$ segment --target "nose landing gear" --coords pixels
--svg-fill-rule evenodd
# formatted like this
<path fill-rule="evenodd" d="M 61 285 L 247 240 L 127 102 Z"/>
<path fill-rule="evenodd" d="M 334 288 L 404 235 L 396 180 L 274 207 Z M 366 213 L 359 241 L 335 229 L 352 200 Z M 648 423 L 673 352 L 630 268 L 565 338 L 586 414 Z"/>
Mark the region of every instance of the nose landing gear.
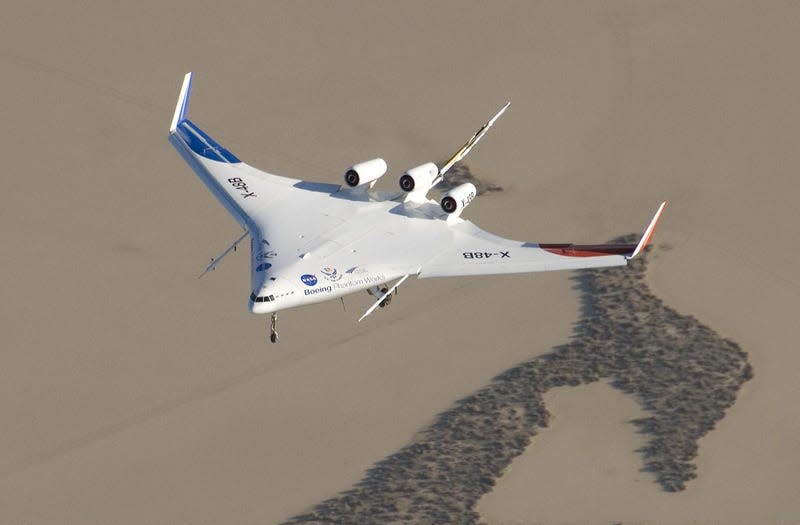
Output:
<path fill-rule="evenodd" d="M 272 313 L 269 326 L 270 332 L 270 340 L 273 344 L 278 342 L 278 334 L 276 329 L 277 319 L 277 313 Z"/>

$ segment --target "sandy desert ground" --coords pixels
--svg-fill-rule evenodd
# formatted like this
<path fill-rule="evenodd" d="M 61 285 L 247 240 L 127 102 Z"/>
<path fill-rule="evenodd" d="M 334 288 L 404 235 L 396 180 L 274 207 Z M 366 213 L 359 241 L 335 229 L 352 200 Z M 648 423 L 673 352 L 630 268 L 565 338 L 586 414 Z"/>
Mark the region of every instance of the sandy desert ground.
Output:
<path fill-rule="evenodd" d="M 643 415 L 635 400 L 602 384 L 552 390 L 544 398 L 552 419 L 476 506 L 486 523 L 797 523 L 800 519 L 800 432 L 796 306 L 800 301 L 798 212 L 800 6 L 792 2 L 725 2 L 310 3 L 82 2 L 42 5 L 11 1 L 0 18 L 0 113 L 5 189 L 0 197 L 2 301 L 0 308 L 0 523 L 276 523 L 293 519 L 354 486 L 370 468 L 409 444 L 441 414 L 512 367 L 567 342 L 580 315 L 580 298 L 568 274 L 410 282 L 389 309 L 357 325 L 367 297 L 291 311 L 281 315 L 281 344 L 267 346 L 264 320 L 247 314 L 248 260 L 239 253 L 202 281 L 195 278 L 209 260 L 238 236 L 238 228 L 189 171 L 165 139 L 182 74 L 196 71 L 191 117 L 244 160 L 269 172 L 336 183 L 348 164 L 381 155 L 390 165 L 386 188 L 403 169 L 450 154 L 507 98 L 510 110 L 468 159 L 474 174 L 505 189 L 479 198 L 464 215 L 486 229 L 508 237 L 543 242 L 596 242 L 641 229 L 661 198 L 671 201 L 649 258 L 647 282 L 664 303 L 741 345 L 755 372 L 723 419 L 700 442 L 697 475 L 682 492 L 668 493 L 643 469 L 642 438 L 629 420 Z"/>

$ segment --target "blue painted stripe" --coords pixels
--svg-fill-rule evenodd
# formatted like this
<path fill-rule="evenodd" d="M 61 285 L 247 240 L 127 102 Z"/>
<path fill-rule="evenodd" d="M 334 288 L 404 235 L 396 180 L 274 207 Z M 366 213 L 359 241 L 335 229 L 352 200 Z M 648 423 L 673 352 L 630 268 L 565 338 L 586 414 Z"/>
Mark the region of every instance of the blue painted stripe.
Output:
<path fill-rule="evenodd" d="M 239 163 L 242 161 L 229 151 L 223 147 L 211 137 L 188 119 L 183 119 L 178 123 L 177 130 L 181 137 L 191 150 L 203 157 L 214 161 L 230 163 Z"/>

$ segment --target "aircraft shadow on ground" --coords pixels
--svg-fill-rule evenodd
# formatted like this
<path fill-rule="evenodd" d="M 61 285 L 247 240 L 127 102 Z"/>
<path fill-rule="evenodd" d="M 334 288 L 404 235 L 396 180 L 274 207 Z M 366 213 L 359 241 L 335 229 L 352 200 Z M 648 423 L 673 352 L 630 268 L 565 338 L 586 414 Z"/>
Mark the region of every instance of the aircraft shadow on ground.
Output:
<path fill-rule="evenodd" d="M 503 191 L 503 188 L 500 186 L 475 176 L 467 164 L 459 163 L 451 168 L 447 173 L 444 179 L 434 188 L 441 191 L 446 191 L 464 183 L 469 182 L 475 185 L 477 191 L 477 195 L 483 195 L 487 193 L 494 193 Z"/>
<path fill-rule="evenodd" d="M 696 475 L 693 461 L 698 451 L 698 439 L 711 430 L 735 401 L 739 388 L 754 375 L 746 354 L 735 342 L 722 338 L 693 317 L 679 314 L 651 293 L 645 281 L 646 253 L 627 267 L 577 272 L 573 279 L 581 295 L 582 313 L 570 342 L 503 372 L 484 388 L 458 402 L 417 435 L 412 443 L 374 465 L 354 488 L 315 506 L 310 512 L 290 519 L 287 524 L 328 523 L 479 523 L 475 507 L 481 497 L 490 491 L 509 464 L 524 451 L 540 428 L 548 427 L 549 415 L 541 395 L 556 386 L 576 386 L 606 379 L 616 388 L 633 396 L 650 415 L 632 422 L 648 440 L 640 451 L 644 463 L 643 470 L 651 472 L 665 491 L 681 491 Z M 636 242 L 637 236 L 629 235 L 612 242 Z"/>

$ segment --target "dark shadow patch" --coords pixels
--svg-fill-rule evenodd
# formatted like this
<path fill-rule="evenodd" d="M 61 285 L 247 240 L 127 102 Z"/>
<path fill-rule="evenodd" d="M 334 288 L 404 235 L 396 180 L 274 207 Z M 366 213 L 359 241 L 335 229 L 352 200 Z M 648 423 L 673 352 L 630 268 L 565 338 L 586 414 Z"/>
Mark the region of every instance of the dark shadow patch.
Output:
<path fill-rule="evenodd" d="M 451 168 L 446 174 L 444 180 L 435 186 L 435 189 L 442 191 L 447 191 L 465 182 L 469 182 L 476 186 L 478 196 L 488 193 L 494 193 L 503 191 L 502 187 L 481 178 L 476 177 L 471 171 L 468 165 L 459 163 Z"/>
<path fill-rule="evenodd" d="M 680 491 L 695 476 L 698 439 L 712 429 L 734 402 L 741 385 L 754 376 L 746 354 L 735 342 L 722 338 L 693 317 L 679 314 L 651 293 L 644 279 L 647 258 L 644 254 L 626 267 L 579 272 L 572 278 L 581 294 L 582 312 L 570 342 L 498 375 L 488 386 L 458 402 L 418 435 L 413 443 L 374 465 L 354 488 L 317 505 L 311 512 L 291 519 L 288 524 L 319 523 L 479 523 L 475 505 L 491 488 L 516 456 L 523 452 L 540 428 L 548 427 L 549 414 L 543 403 L 542 394 L 555 386 L 577 386 L 608 378 L 613 386 L 633 396 L 650 415 L 633 422 L 648 440 L 641 452 L 645 470 L 653 473 L 665 491 Z M 623 243 L 636 242 L 635 235 L 614 240 Z"/>

